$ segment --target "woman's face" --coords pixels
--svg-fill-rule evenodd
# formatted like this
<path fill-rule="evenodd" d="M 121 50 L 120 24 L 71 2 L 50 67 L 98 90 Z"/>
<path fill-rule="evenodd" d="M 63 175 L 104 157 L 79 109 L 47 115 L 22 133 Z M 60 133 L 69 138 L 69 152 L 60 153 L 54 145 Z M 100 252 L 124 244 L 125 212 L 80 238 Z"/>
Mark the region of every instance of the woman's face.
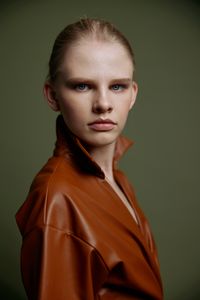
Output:
<path fill-rule="evenodd" d="M 45 85 L 45 90 L 49 104 L 54 110 L 60 110 L 68 127 L 78 138 L 88 145 L 95 147 L 102 146 L 114 143 L 124 127 L 129 111 L 132 107 L 135 101 L 137 92 L 137 84 L 132 80 L 133 66 L 132 62 L 123 46 L 116 42 L 115 43 L 92 40 L 80 42 L 70 47 L 67 51 L 65 56 L 54 88 L 49 85 Z"/>

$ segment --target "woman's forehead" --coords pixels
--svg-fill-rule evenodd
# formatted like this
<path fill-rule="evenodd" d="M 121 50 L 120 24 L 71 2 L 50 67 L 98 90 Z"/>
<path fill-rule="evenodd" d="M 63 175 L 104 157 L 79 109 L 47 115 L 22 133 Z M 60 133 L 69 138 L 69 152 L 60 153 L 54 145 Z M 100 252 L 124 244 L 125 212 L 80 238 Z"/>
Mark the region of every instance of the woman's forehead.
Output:
<path fill-rule="evenodd" d="M 104 59 L 109 58 L 111 61 L 113 58 L 120 59 L 130 59 L 130 57 L 126 49 L 123 45 L 116 41 L 106 41 L 91 39 L 87 39 L 85 40 L 81 40 L 72 44 L 72 45 L 67 48 L 64 57 L 64 61 L 65 59 L 74 58 L 83 57 L 86 59 L 95 58 L 95 60 L 99 58 L 101 59 L 104 58 Z"/>
<path fill-rule="evenodd" d="M 116 42 L 89 41 L 75 44 L 68 49 L 65 54 L 61 67 L 62 72 L 69 74 L 70 72 L 70 76 L 77 76 L 82 77 L 99 73 L 100 74 L 106 73 L 107 74 L 115 74 L 123 78 L 125 76 L 126 78 L 128 74 L 133 72 L 133 63 L 126 50 L 122 45 Z"/>

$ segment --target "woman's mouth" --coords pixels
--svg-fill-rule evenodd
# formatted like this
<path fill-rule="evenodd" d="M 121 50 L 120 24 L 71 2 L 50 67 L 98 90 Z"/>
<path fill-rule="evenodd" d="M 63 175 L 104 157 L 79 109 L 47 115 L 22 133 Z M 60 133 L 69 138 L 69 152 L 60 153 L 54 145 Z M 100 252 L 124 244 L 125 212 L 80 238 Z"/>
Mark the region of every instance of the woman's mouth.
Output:
<path fill-rule="evenodd" d="M 113 129 L 116 125 L 117 124 L 113 121 L 109 119 L 100 119 L 100 118 L 90 123 L 88 123 L 89 128 L 93 129 L 91 130 L 100 131 L 109 131 Z"/>

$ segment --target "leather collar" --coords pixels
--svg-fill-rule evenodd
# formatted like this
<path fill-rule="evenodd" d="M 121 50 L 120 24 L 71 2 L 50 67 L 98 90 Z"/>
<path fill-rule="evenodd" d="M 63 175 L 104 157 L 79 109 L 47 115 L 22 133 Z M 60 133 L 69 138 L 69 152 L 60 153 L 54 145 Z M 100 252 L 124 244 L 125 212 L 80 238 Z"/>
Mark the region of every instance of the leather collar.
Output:
<path fill-rule="evenodd" d="M 95 175 L 101 178 L 105 179 L 105 175 L 100 167 L 93 159 L 89 153 L 79 139 L 69 130 L 64 121 L 63 116 L 59 114 L 56 120 L 56 134 L 57 138 L 54 151 L 54 156 L 59 156 L 66 155 L 74 158 L 74 159 L 78 164 L 81 168 L 84 167 L 84 169 L 90 172 L 93 171 Z M 113 161 L 113 166 L 114 170 L 117 166 L 117 163 L 122 156 L 134 142 L 121 135 L 117 139 Z"/>

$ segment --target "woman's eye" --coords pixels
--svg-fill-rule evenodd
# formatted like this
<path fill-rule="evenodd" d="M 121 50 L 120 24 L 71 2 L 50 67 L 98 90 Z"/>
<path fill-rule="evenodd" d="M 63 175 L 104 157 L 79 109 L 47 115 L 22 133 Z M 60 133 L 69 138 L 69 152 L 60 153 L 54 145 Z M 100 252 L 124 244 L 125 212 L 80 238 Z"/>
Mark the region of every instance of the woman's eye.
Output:
<path fill-rule="evenodd" d="M 113 85 L 112 86 L 112 90 L 116 91 L 120 91 L 124 89 L 126 87 L 124 85 L 120 84 L 115 84 Z"/>
<path fill-rule="evenodd" d="M 77 84 L 74 86 L 75 90 L 80 91 L 85 91 L 89 89 L 89 86 L 87 84 L 81 83 L 82 84 Z"/>

